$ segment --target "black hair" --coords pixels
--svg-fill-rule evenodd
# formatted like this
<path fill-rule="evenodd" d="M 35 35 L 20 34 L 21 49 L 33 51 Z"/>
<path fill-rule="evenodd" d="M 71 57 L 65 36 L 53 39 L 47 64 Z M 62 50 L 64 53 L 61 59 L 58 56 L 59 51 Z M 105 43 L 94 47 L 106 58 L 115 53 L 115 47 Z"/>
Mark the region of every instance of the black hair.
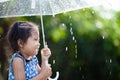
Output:
<path fill-rule="evenodd" d="M 17 43 L 18 39 L 21 39 L 23 42 L 24 44 L 27 40 L 29 36 L 30 37 L 31 36 L 31 32 L 34 26 L 38 26 L 36 25 L 31 22 L 28 22 L 18 21 L 14 23 L 13 24 L 10 28 L 7 34 L 8 41 L 13 51 L 14 52 L 15 52 L 19 51 L 19 47 Z"/>

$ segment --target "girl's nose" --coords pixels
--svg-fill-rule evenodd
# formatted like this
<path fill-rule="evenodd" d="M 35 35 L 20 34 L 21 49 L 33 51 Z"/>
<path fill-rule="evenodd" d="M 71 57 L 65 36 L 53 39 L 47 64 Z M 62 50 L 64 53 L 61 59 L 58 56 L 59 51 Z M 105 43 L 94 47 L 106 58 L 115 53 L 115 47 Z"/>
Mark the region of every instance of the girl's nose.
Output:
<path fill-rule="evenodd" d="M 40 43 L 38 41 L 37 45 L 39 49 L 40 46 Z"/>

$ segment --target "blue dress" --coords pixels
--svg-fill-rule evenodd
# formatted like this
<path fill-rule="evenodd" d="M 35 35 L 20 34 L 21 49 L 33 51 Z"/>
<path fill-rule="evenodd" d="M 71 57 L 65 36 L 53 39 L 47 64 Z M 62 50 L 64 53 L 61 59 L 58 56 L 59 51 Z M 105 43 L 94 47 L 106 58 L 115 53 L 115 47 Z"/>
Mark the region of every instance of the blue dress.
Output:
<path fill-rule="evenodd" d="M 36 56 L 32 56 L 31 59 L 31 61 L 27 61 L 24 57 L 25 56 L 23 56 L 19 53 L 15 53 L 14 55 L 13 53 L 11 60 L 10 58 L 9 71 L 8 80 L 15 80 L 14 77 L 14 73 L 12 67 L 12 63 L 14 59 L 14 58 L 18 57 L 22 59 L 24 62 L 24 70 L 25 68 L 24 72 L 25 71 L 26 80 L 28 80 L 36 76 L 37 74 L 38 76 L 37 63 L 38 65 L 38 60 Z"/>

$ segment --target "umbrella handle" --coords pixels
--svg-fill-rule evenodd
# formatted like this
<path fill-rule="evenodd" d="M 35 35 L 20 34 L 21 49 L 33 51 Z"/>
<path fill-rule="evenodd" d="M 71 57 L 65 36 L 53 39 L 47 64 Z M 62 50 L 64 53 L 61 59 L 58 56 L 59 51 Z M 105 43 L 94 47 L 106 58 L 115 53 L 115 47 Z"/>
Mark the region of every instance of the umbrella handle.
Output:
<path fill-rule="evenodd" d="M 58 80 L 59 74 L 58 70 L 56 73 L 57 74 L 55 78 L 52 78 L 48 77 L 48 80 Z M 46 65 L 48 65 L 48 60 L 46 60 Z M 46 43 L 45 42 L 44 40 L 43 43 L 44 41 L 44 46 L 45 48 L 45 44 L 48 44 Z"/>
<path fill-rule="evenodd" d="M 59 74 L 58 70 L 56 73 L 57 74 L 55 78 L 50 78 L 49 76 L 48 80 L 58 80 Z"/>
<path fill-rule="evenodd" d="M 48 77 L 48 80 L 57 80 L 59 76 L 59 72 L 57 70 L 56 74 L 57 74 L 55 78 L 52 78 Z M 48 59 L 46 62 L 46 65 L 48 65 Z"/>

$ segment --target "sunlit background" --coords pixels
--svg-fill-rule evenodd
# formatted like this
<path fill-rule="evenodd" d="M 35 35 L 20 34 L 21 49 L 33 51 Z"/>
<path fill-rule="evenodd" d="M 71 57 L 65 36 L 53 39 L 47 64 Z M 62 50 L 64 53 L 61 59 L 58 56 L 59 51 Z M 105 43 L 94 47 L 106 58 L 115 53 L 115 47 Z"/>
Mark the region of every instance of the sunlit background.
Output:
<path fill-rule="evenodd" d="M 52 67 L 53 73 L 52 77 L 55 77 L 56 73 L 56 71 L 59 71 L 60 75 L 58 80 L 120 80 L 120 1 L 118 0 L 107 0 L 103 2 L 103 5 L 98 6 L 94 7 L 86 8 L 81 9 L 63 13 L 52 16 L 53 15 L 47 16 L 43 16 L 43 21 L 45 33 L 45 38 L 48 45 L 52 52 L 52 57 L 48 60 Z M 22 17 L 0 18 L 0 80 L 7 80 L 8 74 L 9 59 L 10 59 L 12 52 L 8 44 L 6 37 L 7 32 L 11 24 L 15 21 L 21 20 L 24 21 L 30 21 L 35 23 L 39 25 L 40 33 L 40 41 L 41 45 L 40 49 L 43 48 L 43 43 L 42 38 L 41 27 L 40 16 L 25 16 L 23 17 Z M 39 60 L 39 62 L 41 65 L 40 50 L 37 56 Z M 4 1 L 6 0 L 0 0 L 2 1 L 0 2 Z"/>

